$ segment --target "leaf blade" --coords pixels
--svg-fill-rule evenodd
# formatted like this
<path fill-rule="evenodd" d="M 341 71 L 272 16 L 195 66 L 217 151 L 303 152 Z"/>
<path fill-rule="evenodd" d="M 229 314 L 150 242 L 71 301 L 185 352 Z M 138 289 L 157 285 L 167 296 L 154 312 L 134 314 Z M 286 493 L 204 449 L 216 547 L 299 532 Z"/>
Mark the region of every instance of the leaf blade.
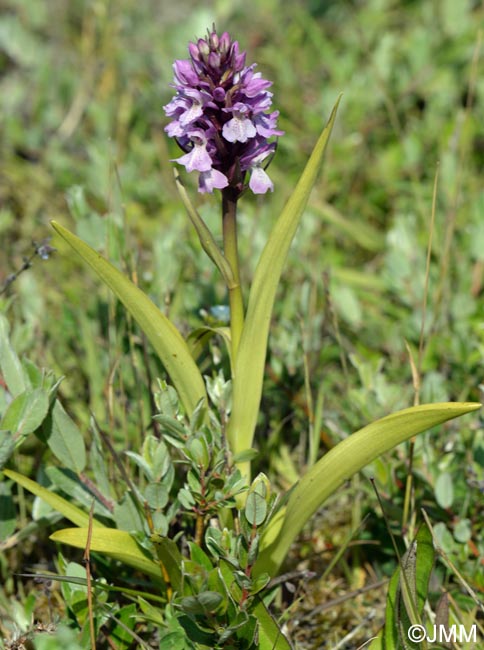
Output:
<path fill-rule="evenodd" d="M 35 495 L 47 502 L 50 506 L 63 515 L 66 519 L 79 526 L 88 526 L 89 522 L 89 515 L 59 495 L 51 491 L 32 480 L 12 470 L 3 469 L 2 471 L 6 476 L 20 485 Z M 93 527 L 105 527 L 102 523 L 94 518 L 93 520 Z"/>
<path fill-rule="evenodd" d="M 157 579 L 161 579 L 160 569 L 156 562 L 147 558 L 129 533 L 112 528 L 93 528 L 90 541 L 90 550 L 101 553 L 120 561 Z M 62 543 L 82 549 L 86 548 L 88 533 L 88 526 L 79 528 L 68 528 L 57 531 L 50 536 L 51 540 Z"/>
<path fill-rule="evenodd" d="M 276 536 L 271 535 L 271 524 L 265 529 L 261 542 L 261 552 L 255 567 L 255 575 L 266 572 L 273 576 L 281 564 L 292 543 L 310 517 L 343 482 L 376 458 L 402 442 L 421 432 L 446 421 L 481 408 L 480 403 L 439 403 L 413 407 L 399 411 L 374 422 L 366 426 L 339 443 L 314 465 L 293 489 L 289 497 L 282 526 Z"/>
<path fill-rule="evenodd" d="M 275 296 L 288 251 L 297 229 L 310 194 L 323 162 L 323 158 L 336 115 L 338 100 L 324 129 L 319 138 L 294 191 L 278 219 L 264 248 L 256 269 L 249 297 L 247 312 L 236 359 L 234 361 L 235 371 L 233 386 L 233 407 L 227 433 L 232 452 L 235 454 L 251 447 L 259 410 L 270 322 Z"/>
<path fill-rule="evenodd" d="M 146 294 L 99 254 L 79 238 L 58 223 L 51 221 L 53 228 L 97 274 L 100 278 L 116 295 L 136 321 L 153 346 L 178 392 L 181 401 L 190 415 L 201 398 L 207 399 L 202 376 L 190 353 L 188 346 L 178 330 L 173 324 L 155 305 Z"/>

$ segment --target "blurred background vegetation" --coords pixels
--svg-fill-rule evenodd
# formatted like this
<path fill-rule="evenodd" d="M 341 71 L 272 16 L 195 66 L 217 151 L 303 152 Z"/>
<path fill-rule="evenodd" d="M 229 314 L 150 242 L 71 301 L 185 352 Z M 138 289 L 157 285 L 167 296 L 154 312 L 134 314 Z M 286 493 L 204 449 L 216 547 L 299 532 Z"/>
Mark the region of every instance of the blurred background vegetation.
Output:
<path fill-rule="evenodd" d="M 409 349 L 420 377 L 420 401 L 480 400 L 484 352 L 484 80 L 482 63 L 484 4 L 481 0 L 266 0 L 172 1 L 94 0 L 4 0 L 0 23 L 0 288 L 32 251 L 32 244 L 51 236 L 50 218 L 65 224 L 128 273 L 185 332 L 207 321 L 223 318 L 226 298 L 221 282 L 201 252 L 174 188 L 170 158 L 177 157 L 176 145 L 165 137 L 163 105 L 171 99 L 172 60 L 186 57 L 187 44 L 213 24 L 231 33 L 265 77 L 273 80 L 274 104 L 281 112 L 280 125 L 285 131 L 270 170 L 275 186 L 274 195 L 244 198 L 240 206 L 240 239 L 246 287 L 272 224 L 290 193 L 339 93 L 344 93 L 323 174 L 314 191 L 288 261 L 275 312 L 260 425 L 261 466 L 283 487 L 300 473 L 307 459 L 309 421 L 321 422 L 321 452 L 366 422 L 413 403 L 415 393 Z M 16 352 L 64 377 L 61 389 L 63 403 L 82 428 L 88 426 L 91 411 L 118 442 L 136 449 L 151 424 L 152 405 L 148 388 L 163 372 L 126 314 L 61 242 L 50 241 L 59 251 L 48 260 L 39 259 L 0 295 L 0 308 L 9 318 Z M 417 440 L 415 468 L 418 478 L 417 505 L 430 504 L 442 543 L 477 589 L 484 589 L 482 527 L 484 476 L 484 436 L 480 415 L 452 423 Z M 328 514 L 319 519 L 297 551 L 301 557 L 341 542 L 350 526 L 360 522 L 365 511 L 377 509 L 366 485 L 354 480 Z M 398 523 L 406 470 L 404 449 L 371 467 Z M 358 572 L 376 564 L 377 550 L 357 550 L 347 561 L 348 570 L 328 581 L 330 593 L 358 585 Z M 220 231 L 218 197 L 196 195 L 196 178 L 185 178 L 195 202 L 215 233 Z M 33 541 L 1 565 L 4 580 L 13 568 L 38 561 Z M 380 566 L 393 554 L 377 514 L 366 533 L 387 549 Z M 41 453 L 35 445 L 16 459 L 23 472 L 35 472 Z M 211 354 L 224 367 L 223 350 L 212 344 Z M 431 198 L 437 181 L 434 230 Z M 430 266 L 426 274 L 427 249 L 432 235 Z M 347 611 L 349 629 L 354 608 Z"/>

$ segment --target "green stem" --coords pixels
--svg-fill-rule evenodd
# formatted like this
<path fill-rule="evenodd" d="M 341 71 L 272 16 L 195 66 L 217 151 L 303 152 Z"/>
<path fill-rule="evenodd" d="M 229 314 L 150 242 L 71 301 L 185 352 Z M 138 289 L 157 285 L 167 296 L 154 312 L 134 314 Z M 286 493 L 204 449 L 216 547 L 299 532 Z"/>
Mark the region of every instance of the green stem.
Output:
<path fill-rule="evenodd" d="M 237 237 L 236 211 L 238 194 L 231 188 L 227 188 L 222 191 L 222 208 L 223 230 L 224 255 L 232 270 L 234 282 L 232 287 L 228 286 L 229 296 L 231 340 L 233 364 L 234 368 L 238 348 L 244 322 L 244 309 L 242 293 L 240 282 Z"/>

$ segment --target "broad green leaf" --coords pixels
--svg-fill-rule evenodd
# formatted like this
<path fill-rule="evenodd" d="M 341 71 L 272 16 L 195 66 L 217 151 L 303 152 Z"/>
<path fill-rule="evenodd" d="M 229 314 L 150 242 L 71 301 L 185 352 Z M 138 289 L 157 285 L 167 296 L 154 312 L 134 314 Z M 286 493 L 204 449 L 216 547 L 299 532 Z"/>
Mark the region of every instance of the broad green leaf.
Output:
<path fill-rule="evenodd" d="M 104 554 L 145 573 L 158 580 L 161 580 L 160 568 L 156 562 L 147 558 L 131 535 L 127 532 L 109 528 L 93 527 L 90 542 L 90 550 Z M 57 531 L 50 536 L 52 540 L 82 549 L 86 549 L 88 531 L 88 527 L 83 528 L 70 528 Z"/>
<path fill-rule="evenodd" d="M 60 402 L 56 399 L 49 418 L 45 420 L 42 430 L 42 437 L 47 443 L 50 449 L 65 467 L 77 473 L 82 472 L 86 464 L 86 453 L 84 440 L 81 432 L 70 416 L 66 412 Z"/>
<path fill-rule="evenodd" d="M 49 400 L 47 392 L 40 388 L 32 390 L 27 390 L 17 396 L 10 404 L 0 424 L 1 428 L 12 432 L 16 438 L 20 438 L 29 434 L 36 430 L 40 425 L 44 419 L 47 413 L 49 405 Z"/>
<path fill-rule="evenodd" d="M 199 400 L 206 397 L 205 388 L 202 376 L 191 355 L 188 346 L 177 329 L 152 302 L 147 295 L 98 253 L 73 234 L 56 222 L 51 223 L 56 231 L 98 275 L 110 288 L 134 318 L 153 346 L 178 392 L 181 401 L 189 415 L 194 410 Z"/>
<path fill-rule="evenodd" d="M 272 311 L 278 285 L 287 255 L 312 189 L 322 165 L 324 154 L 336 115 L 339 99 L 316 145 L 295 189 L 278 219 L 262 253 L 256 269 L 249 297 L 246 317 L 236 358 L 234 362 L 235 373 L 233 379 L 233 405 L 227 435 L 232 452 L 236 454 L 251 447 L 259 410 L 261 396 L 268 337 Z"/>
<path fill-rule="evenodd" d="M 11 394 L 15 397 L 24 391 L 28 387 L 21 363 L 16 353 L 11 345 L 8 337 L 9 333 L 9 324 L 7 318 L 2 314 L 0 314 L 0 370 Z"/>
<path fill-rule="evenodd" d="M 309 470 L 293 489 L 289 497 L 283 522 L 278 534 L 273 536 L 271 529 L 274 524 L 270 522 L 262 537 L 261 544 L 262 551 L 254 568 L 254 576 L 267 571 L 272 576 L 276 574 L 292 543 L 313 514 L 342 483 L 375 459 L 402 442 L 421 432 L 451 419 L 479 409 L 482 405 L 478 403 L 438 403 L 404 409 L 372 423 L 345 439 L 334 447 Z M 280 519 L 276 523 L 280 525 Z"/>
<path fill-rule="evenodd" d="M 67 500 L 44 487 L 32 480 L 12 470 L 2 470 L 5 475 L 32 493 L 45 501 L 54 509 L 63 515 L 66 519 L 79 526 L 88 526 L 89 522 L 89 515 L 76 506 L 72 504 Z M 92 521 L 94 527 L 103 527 L 105 526 L 95 518 Z"/>

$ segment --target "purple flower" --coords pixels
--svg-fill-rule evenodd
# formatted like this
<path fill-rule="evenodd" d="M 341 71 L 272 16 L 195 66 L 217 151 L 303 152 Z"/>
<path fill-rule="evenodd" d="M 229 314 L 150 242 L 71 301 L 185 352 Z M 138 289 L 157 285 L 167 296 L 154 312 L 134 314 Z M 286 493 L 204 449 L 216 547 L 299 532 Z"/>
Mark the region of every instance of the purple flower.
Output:
<path fill-rule="evenodd" d="M 186 154 L 174 160 L 190 171 L 200 171 L 199 192 L 209 192 L 231 186 L 239 196 L 248 186 L 256 195 L 273 189 L 273 185 L 265 171 L 276 149 L 276 143 L 267 141 L 271 137 L 283 135 L 283 131 L 277 129 L 278 110 L 271 112 L 272 94 L 268 90 L 272 83 L 262 78 L 261 73 L 255 71 L 256 64 L 245 66 L 246 52 L 240 53 L 238 42 L 232 41 L 227 31 L 218 36 L 214 29 L 206 37 L 188 45 L 190 60 L 177 60 L 174 64 L 174 79 L 175 97 L 163 108 L 172 121 L 164 128 L 169 136 L 176 138 L 178 145 Z"/>

